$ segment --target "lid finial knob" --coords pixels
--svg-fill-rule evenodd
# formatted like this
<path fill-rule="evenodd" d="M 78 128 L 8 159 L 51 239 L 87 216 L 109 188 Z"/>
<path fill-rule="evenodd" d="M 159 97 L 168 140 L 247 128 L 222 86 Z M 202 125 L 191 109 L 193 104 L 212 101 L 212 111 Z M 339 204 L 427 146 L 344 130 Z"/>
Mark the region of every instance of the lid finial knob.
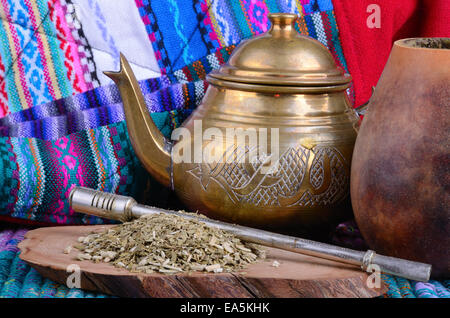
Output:
<path fill-rule="evenodd" d="M 295 29 L 294 28 L 294 24 L 298 18 L 299 17 L 295 14 L 291 13 L 272 13 L 268 15 L 268 17 L 271 23 L 271 27 L 269 31 L 272 35 L 274 35 L 281 32 L 290 32 Z"/>

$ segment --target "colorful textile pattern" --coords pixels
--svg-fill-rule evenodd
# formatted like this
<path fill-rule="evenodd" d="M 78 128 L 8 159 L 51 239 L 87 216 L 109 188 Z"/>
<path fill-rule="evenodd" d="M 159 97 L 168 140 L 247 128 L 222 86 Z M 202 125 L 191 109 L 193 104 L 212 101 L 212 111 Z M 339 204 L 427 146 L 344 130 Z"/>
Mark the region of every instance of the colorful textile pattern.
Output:
<path fill-rule="evenodd" d="M 39 1 L 20 0 L 22 1 L 2 0 L 0 4 L 0 10 L 2 19 L 0 29 L 0 51 L 4 82 L 1 88 L 0 111 L 5 114 L 27 108 L 87 90 L 93 87 L 92 82 L 86 81 L 83 70 L 88 69 L 78 52 L 78 46 L 73 38 L 72 33 L 65 19 L 65 9 L 60 2 L 55 0 Z"/>
<path fill-rule="evenodd" d="M 119 68 L 118 54 L 119 50 L 131 57 L 132 66 L 140 80 L 161 75 L 149 41 L 142 41 L 145 37 L 145 27 L 139 19 L 138 11 L 132 0 L 119 0 L 116 5 L 105 8 L 104 2 L 96 0 L 0 0 L 0 7 L 0 87 L 0 117 L 28 108 L 89 90 L 100 85 L 111 84 L 110 80 L 100 72 L 103 70 Z M 119 31 L 110 27 L 115 17 L 105 18 L 105 10 L 112 10 L 118 14 L 135 15 L 134 20 L 138 23 L 129 23 L 126 31 L 122 25 Z M 115 38 L 120 37 L 127 36 L 126 45 L 115 46 Z M 96 24 L 83 29 L 83 24 L 90 23 L 94 20 Z M 145 61 L 143 66 L 133 63 L 135 59 Z M 85 12 L 92 12 L 95 18 L 86 16 Z M 133 52 L 145 52 L 140 54 Z M 123 34 L 128 30 L 128 34 Z M 107 43 L 107 47 L 102 46 Z"/>
<path fill-rule="evenodd" d="M 101 126 L 123 121 L 124 117 L 123 109 L 119 92 L 115 85 L 108 85 L 99 87 L 81 94 L 44 104 L 0 118 L 0 136 L 21 137 L 30 137 L 51 140 L 86 129 L 93 129 Z M 207 87 L 204 81 L 190 82 L 183 84 L 176 84 L 169 86 L 169 79 L 163 76 L 158 78 L 141 81 L 140 86 L 149 110 L 154 116 L 159 118 L 165 114 L 171 116 L 171 123 L 168 127 L 162 128 L 169 137 L 170 133 L 167 128 L 171 130 L 176 126 L 178 112 L 185 112 L 194 109 L 199 103 L 203 97 Z"/>
<path fill-rule="evenodd" d="M 69 210 L 67 198 L 73 186 L 80 185 L 116 193 L 138 196 L 139 185 L 148 181 L 149 177 L 138 161 L 135 155 L 128 137 L 120 96 L 115 86 L 107 86 L 97 88 L 86 93 L 31 108 L 0 119 L 2 135 L 0 139 L 0 173 L 3 177 L 0 193 L 0 215 L 41 222 L 64 223 L 101 223 L 100 219 L 83 216 Z M 155 123 L 166 137 L 170 137 L 171 131 L 180 125 L 201 100 L 206 90 L 203 81 L 167 86 L 167 79 L 161 78 L 141 81 L 141 86 L 150 112 Z"/>
<path fill-rule="evenodd" d="M 445 280 L 441 282 L 435 280 L 431 280 L 427 283 L 417 282 L 393 276 L 382 274 L 382 280 L 387 284 L 389 288 L 388 292 L 383 297 L 390 298 L 450 298 L 450 280 Z"/>
<path fill-rule="evenodd" d="M 0 142 L 1 173 L 7 181 L 1 188 L 0 213 L 8 215 L 12 217 L 42 222 L 63 223 L 101 223 L 100 219 L 76 213 L 70 210 L 67 198 L 72 188 L 77 185 L 100 189 L 109 192 L 122 193 L 126 194 L 135 193 L 140 186 L 139 177 L 145 174 L 135 155 L 129 142 L 125 125 L 122 122 L 92 130 L 86 130 L 52 141 L 47 141 L 27 138 L 3 137 Z"/>
<path fill-rule="evenodd" d="M 17 244 L 22 240 L 27 230 L 23 229 L 12 229 L 4 230 L 0 231 L 0 298 L 103 298 L 111 296 L 88 292 L 78 289 L 70 289 L 63 285 L 54 282 L 48 279 L 44 278 L 27 264 L 19 258 L 19 251 Z"/>
<path fill-rule="evenodd" d="M 266 0 L 262 1 L 248 0 L 233 1 L 219 0 L 214 1 L 210 0 L 179 1 L 171 0 L 161 1 L 135 0 L 153 46 L 162 74 L 173 74 L 172 80 L 182 81 L 191 78 L 203 78 L 204 74 L 226 62 L 231 50 L 242 40 L 261 34 L 267 31 L 270 25 L 267 15 L 271 12 L 288 12 L 296 14 L 300 17 L 296 26 L 300 33 L 317 39 L 330 50 L 338 64 L 348 72 L 346 62 L 343 54 L 331 0 Z"/>

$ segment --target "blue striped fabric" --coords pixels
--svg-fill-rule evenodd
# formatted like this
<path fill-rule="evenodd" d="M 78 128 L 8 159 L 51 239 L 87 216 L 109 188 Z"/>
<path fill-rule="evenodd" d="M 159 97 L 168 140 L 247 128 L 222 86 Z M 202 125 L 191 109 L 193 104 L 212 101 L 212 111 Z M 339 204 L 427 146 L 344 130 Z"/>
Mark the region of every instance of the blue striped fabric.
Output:
<path fill-rule="evenodd" d="M 0 136 L 11 137 L 22 137 L 52 140 L 83 130 L 92 129 L 106 125 L 124 121 L 123 108 L 119 92 L 115 84 L 94 89 L 85 93 L 57 100 L 9 115 L 0 119 Z M 166 76 L 161 78 L 144 80 L 140 83 L 148 108 L 151 113 L 175 114 L 180 115 L 180 111 L 187 115 L 196 107 L 203 97 L 207 86 L 204 81 L 193 82 L 168 86 Z"/>

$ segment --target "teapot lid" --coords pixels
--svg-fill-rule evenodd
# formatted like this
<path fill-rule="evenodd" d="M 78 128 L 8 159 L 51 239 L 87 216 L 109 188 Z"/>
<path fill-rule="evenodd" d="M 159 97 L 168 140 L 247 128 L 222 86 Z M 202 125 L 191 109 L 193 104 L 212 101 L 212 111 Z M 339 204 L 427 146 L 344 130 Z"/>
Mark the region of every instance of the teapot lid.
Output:
<path fill-rule="evenodd" d="M 283 13 L 268 14 L 272 25 L 269 31 L 260 36 L 243 41 L 236 47 L 227 63 L 218 70 L 211 72 L 207 77 L 209 82 L 223 86 L 245 88 L 249 83 L 252 88 L 259 86 L 281 86 L 281 92 L 296 91 L 301 88 L 311 91 L 322 90 L 328 88 L 333 90 L 346 88 L 352 77 L 337 66 L 332 55 L 326 47 L 318 41 L 309 37 L 301 35 L 295 30 L 294 25 L 298 18 L 297 14 Z M 266 87 L 265 91 L 270 91 L 270 87 Z"/>

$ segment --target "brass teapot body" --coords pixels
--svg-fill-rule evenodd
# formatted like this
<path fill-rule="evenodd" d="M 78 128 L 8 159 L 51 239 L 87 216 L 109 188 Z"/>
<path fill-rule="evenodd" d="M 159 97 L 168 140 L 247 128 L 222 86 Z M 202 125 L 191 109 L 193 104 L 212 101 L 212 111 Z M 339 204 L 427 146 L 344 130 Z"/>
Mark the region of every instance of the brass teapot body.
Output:
<path fill-rule="evenodd" d="M 263 35 L 243 42 L 236 48 L 226 65 L 208 75 L 207 80 L 210 84 L 202 102 L 172 138 L 178 141 L 166 140 L 151 120 L 139 87 L 128 63 L 122 55 L 120 72 L 106 72 L 118 85 L 122 97 L 130 139 L 137 155 L 148 171 L 163 184 L 172 187 L 180 198 L 190 209 L 199 211 L 213 218 L 256 227 L 269 228 L 313 227 L 335 222 L 342 218 L 339 208 L 349 197 L 350 165 L 359 118 L 351 108 L 346 92 L 351 78 L 336 66 L 332 56 L 325 47 L 317 41 L 299 34 L 292 26 L 297 16 L 290 14 L 271 14 L 272 28 Z"/>

